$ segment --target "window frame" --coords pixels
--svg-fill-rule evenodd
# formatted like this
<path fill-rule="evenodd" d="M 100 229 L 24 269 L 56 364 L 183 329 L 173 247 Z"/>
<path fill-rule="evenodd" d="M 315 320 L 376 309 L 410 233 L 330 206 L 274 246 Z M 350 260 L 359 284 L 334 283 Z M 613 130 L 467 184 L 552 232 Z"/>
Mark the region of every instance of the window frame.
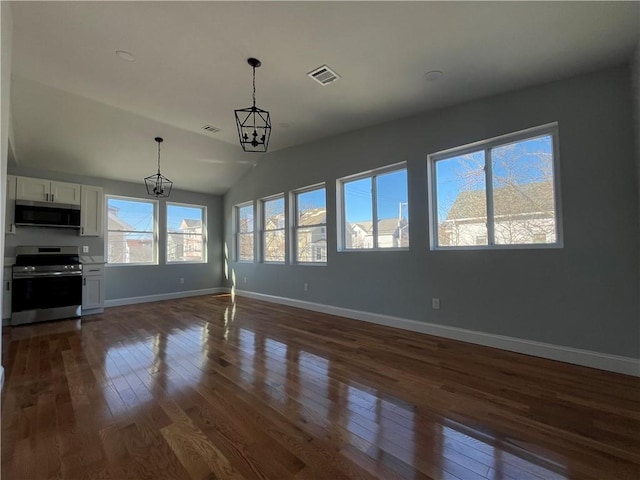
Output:
<path fill-rule="evenodd" d="M 261 262 L 265 264 L 282 265 L 287 263 L 288 239 L 288 222 L 287 199 L 285 193 L 280 193 L 268 197 L 264 197 L 259 200 L 260 210 L 260 254 Z M 270 260 L 266 260 L 265 248 L 266 246 L 266 235 L 270 232 L 276 232 L 278 231 L 282 231 L 284 236 L 284 246 L 283 259 L 278 261 Z M 282 228 L 270 229 L 266 229 L 266 210 L 265 205 L 269 202 L 278 200 L 282 198 L 283 204 L 283 210 L 284 220 Z"/>
<path fill-rule="evenodd" d="M 235 245 L 235 259 L 236 263 L 255 263 L 256 257 L 256 212 L 255 203 L 253 200 L 239 204 L 234 205 L 235 237 L 234 241 Z M 253 240 L 252 256 L 251 260 L 245 260 L 240 258 L 240 239 L 242 235 L 251 235 Z M 251 208 L 253 216 L 252 219 L 252 228 L 250 232 L 240 232 L 240 212 L 242 208 L 252 207 Z"/>
<path fill-rule="evenodd" d="M 530 249 L 558 249 L 564 247 L 561 194 L 559 142 L 559 131 L 558 122 L 550 123 L 502 135 L 427 155 L 427 175 L 429 230 L 429 237 L 430 251 L 479 250 L 507 250 Z M 556 241 L 551 243 L 501 244 L 495 243 L 495 236 L 493 208 L 493 170 L 491 150 L 503 146 L 523 141 L 532 140 L 545 136 L 551 136 L 552 150 L 552 163 L 556 236 Z M 487 206 L 487 245 L 439 246 L 438 241 L 437 183 L 436 166 L 437 162 L 479 151 L 483 151 L 485 156 L 485 190 Z"/>
<path fill-rule="evenodd" d="M 159 226 L 158 222 L 159 214 L 159 204 L 158 200 L 148 199 L 140 199 L 142 198 L 107 194 L 105 197 L 105 217 L 106 227 L 105 256 L 105 264 L 107 267 L 150 266 L 159 265 Z M 119 263 L 115 263 L 109 262 L 109 236 L 110 232 L 131 233 L 151 233 L 153 241 L 152 250 L 153 262 Z M 110 230 L 108 217 L 109 209 L 109 200 L 112 199 L 131 202 L 151 204 L 153 207 L 153 231 L 119 230 Z"/>
<path fill-rule="evenodd" d="M 389 251 L 393 252 L 402 251 L 409 251 L 410 247 L 410 242 L 408 247 L 378 247 L 378 241 L 377 194 L 377 188 L 376 177 L 397 171 L 405 170 L 407 177 L 407 209 L 409 206 L 409 176 L 407 161 L 403 161 L 397 163 L 340 178 L 336 180 L 336 184 L 337 202 L 339 206 L 337 223 L 339 232 L 338 235 L 338 252 L 370 252 Z M 371 177 L 371 184 L 372 192 L 371 196 L 372 206 L 372 224 L 373 248 L 346 248 L 346 204 L 344 196 L 345 194 L 344 184 Z"/>
<path fill-rule="evenodd" d="M 166 201 L 165 206 L 165 264 L 203 264 L 208 263 L 208 251 L 207 246 L 208 236 L 207 213 L 207 207 L 203 205 Z M 202 236 L 202 260 L 196 261 L 170 261 L 168 257 L 169 235 L 170 234 L 168 226 L 169 214 L 169 207 L 172 206 L 192 208 L 197 208 L 201 210 L 202 216 L 202 234 L 194 234 Z M 178 235 L 195 235 L 193 234 L 171 232 L 171 234 Z"/>
<path fill-rule="evenodd" d="M 304 266 L 326 266 L 328 262 L 328 237 L 326 212 L 327 208 L 327 191 L 326 184 L 323 182 L 291 191 L 292 219 L 292 250 L 291 263 Z M 326 261 L 319 260 L 315 260 L 308 262 L 301 262 L 298 258 L 298 230 L 308 228 L 317 228 L 315 227 L 325 228 L 324 232 L 327 239 L 326 251 L 325 255 L 327 259 Z M 321 189 L 324 189 L 325 195 L 325 222 L 311 225 L 300 226 L 299 223 L 298 209 L 299 205 L 298 201 L 299 195 Z"/>

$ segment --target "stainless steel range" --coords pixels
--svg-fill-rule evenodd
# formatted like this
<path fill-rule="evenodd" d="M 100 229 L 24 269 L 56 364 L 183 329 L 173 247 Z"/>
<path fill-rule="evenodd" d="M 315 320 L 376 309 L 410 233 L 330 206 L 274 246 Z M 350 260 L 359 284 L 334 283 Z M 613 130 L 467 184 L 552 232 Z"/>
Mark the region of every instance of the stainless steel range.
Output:
<path fill-rule="evenodd" d="M 82 266 L 79 259 L 79 247 L 16 247 L 16 262 L 13 267 L 12 284 L 12 310 L 11 325 L 15 325 L 80 316 L 82 299 Z"/>

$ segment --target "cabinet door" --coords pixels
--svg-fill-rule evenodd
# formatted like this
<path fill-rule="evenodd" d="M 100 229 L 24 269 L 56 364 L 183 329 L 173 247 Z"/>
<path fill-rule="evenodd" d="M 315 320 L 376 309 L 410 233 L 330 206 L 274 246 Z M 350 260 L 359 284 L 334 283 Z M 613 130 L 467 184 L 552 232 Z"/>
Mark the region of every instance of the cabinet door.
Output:
<path fill-rule="evenodd" d="M 15 211 L 16 189 L 16 177 L 12 175 L 7 175 L 7 195 L 6 199 L 5 220 L 5 234 L 16 234 L 15 223 Z"/>
<path fill-rule="evenodd" d="M 85 310 L 100 309 L 104 308 L 104 302 L 103 275 L 96 275 L 94 276 L 85 276 L 83 279 L 83 288 L 82 309 Z"/>
<path fill-rule="evenodd" d="M 48 180 L 23 177 L 17 177 L 17 184 L 16 199 L 20 200 L 41 201 L 43 202 L 50 201 L 50 186 L 51 182 Z"/>
<path fill-rule="evenodd" d="M 85 186 L 81 186 L 81 225 L 80 236 L 101 236 L 103 232 L 103 191 L 102 187 Z"/>
<path fill-rule="evenodd" d="M 9 267 L 5 267 L 3 274 L 3 281 L 2 304 L 2 318 L 7 319 L 11 318 L 11 297 L 12 293 L 11 289 L 12 285 L 12 269 Z"/>
<path fill-rule="evenodd" d="M 77 205 L 80 205 L 80 185 L 76 184 L 61 182 L 51 181 L 51 187 L 49 200 L 58 203 Z"/>

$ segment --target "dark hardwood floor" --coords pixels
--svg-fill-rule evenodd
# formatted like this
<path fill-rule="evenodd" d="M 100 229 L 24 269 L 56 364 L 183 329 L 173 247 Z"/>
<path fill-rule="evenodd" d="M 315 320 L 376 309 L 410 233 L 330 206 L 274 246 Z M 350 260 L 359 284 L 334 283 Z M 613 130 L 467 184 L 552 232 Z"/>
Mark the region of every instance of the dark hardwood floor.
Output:
<path fill-rule="evenodd" d="M 256 301 L 221 294 L 107 309 L 104 315 L 51 323 L 5 329 L 3 350 L 6 379 L 2 397 L 2 479 L 277 479 L 458 479 L 551 480 L 555 479 L 636 480 L 640 478 L 640 379 Z"/>

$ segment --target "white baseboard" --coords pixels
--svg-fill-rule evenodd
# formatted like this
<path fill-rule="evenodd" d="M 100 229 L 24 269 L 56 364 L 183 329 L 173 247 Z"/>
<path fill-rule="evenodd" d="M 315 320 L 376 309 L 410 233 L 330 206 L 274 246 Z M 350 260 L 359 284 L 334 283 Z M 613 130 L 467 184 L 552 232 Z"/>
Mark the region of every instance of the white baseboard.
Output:
<path fill-rule="evenodd" d="M 640 377 L 640 359 L 613 355 L 592 351 L 499 335 L 491 334 L 470 330 L 361 311 L 287 298 L 240 290 L 236 290 L 235 294 L 241 296 L 305 309 L 319 312 L 403 329 L 467 342 L 578 365 L 619 373 Z M 228 292 L 230 289 L 220 289 Z"/>
<path fill-rule="evenodd" d="M 130 297 L 108 300 L 105 301 L 105 308 L 151 302 L 196 296 L 228 292 L 228 289 L 224 288 L 208 288 L 210 289 L 205 289 L 185 291 L 134 297 Z"/>

